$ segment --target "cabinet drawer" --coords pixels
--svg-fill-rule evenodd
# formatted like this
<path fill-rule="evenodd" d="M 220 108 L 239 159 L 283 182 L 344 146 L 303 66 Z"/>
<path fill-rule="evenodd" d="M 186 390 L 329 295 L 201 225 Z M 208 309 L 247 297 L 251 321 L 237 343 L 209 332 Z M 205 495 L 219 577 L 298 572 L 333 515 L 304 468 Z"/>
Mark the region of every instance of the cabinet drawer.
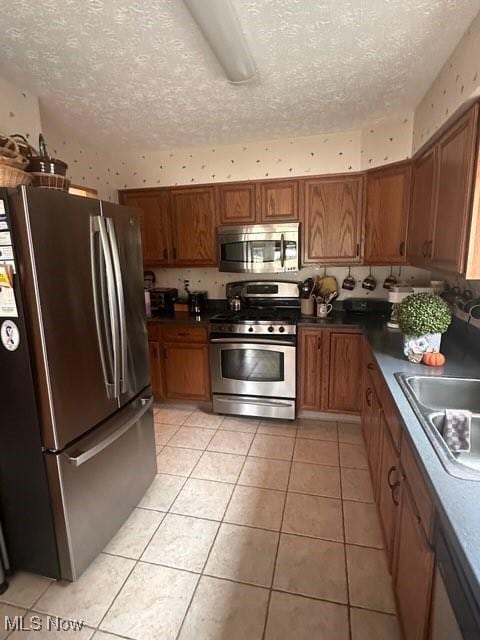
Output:
<path fill-rule="evenodd" d="M 207 327 L 200 326 L 180 325 L 175 325 L 171 326 L 166 326 L 162 328 L 162 337 L 165 342 L 204 343 L 207 343 Z"/>
<path fill-rule="evenodd" d="M 402 426 L 400 422 L 394 402 L 386 385 L 384 383 L 383 388 L 383 392 L 381 400 L 382 405 L 386 422 L 391 436 L 397 452 L 397 454 L 400 450 L 402 435 Z"/>
<path fill-rule="evenodd" d="M 427 538 L 431 543 L 433 538 L 434 506 L 428 489 L 416 461 L 411 446 L 405 437 L 402 442 L 401 453 L 401 460 L 402 468 L 412 492 L 412 498 L 415 504 L 418 515 Z"/>

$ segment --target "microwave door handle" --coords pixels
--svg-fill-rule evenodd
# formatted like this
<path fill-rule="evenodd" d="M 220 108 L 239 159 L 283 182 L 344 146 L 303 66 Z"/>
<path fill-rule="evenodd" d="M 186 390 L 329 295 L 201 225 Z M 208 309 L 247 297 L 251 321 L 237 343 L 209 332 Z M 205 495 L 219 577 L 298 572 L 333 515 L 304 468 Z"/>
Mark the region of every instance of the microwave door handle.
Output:
<path fill-rule="evenodd" d="M 127 389 L 127 339 L 126 322 L 125 303 L 123 283 L 117 240 L 113 220 L 109 216 L 106 220 L 108 234 L 112 249 L 112 257 L 115 279 L 118 309 L 120 340 L 120 361 L 118 387 L 121 393 L 126 393 Z"/>
<path fill-rule="evenodd" d="M 102 280 L 99 284 L 98 277 L 102 262 L 101 257 L 104 265 L 106 262 L 106 257 L 103 250 L 103 244 L 100 239 L 97 253 L 97 239 L 100 233 L 100 216 L 91 216 L 90 221 L 91 270 L 94 307 L 96 329 L 101 363 L 107 395 L 110 399 L 115 397 L 115 383 L 110 381 L 107 369 L 107 358 L 105 354 L 107 351 L 109 364 L 111 368 L 113 360 L 111 350 L 112 346 L 111 341 L 107 339 L 104 322 L 102 326 L 103 313 L 106 307 L 104 293 L 104 278 L 105 274 L 102 269 L 101 276 Z"/>
<path fill-rule="evenodd" d="M 281 266 L 283 269 L 285 262 L 285 238 L 284 233 L 281 234 L 280 243 L 280 258 Z"/>
<path fill-rule="evenodd" d="M 104 256 L 104 260 L 106 272 L 107 290 L 109 313 L 113 350 L 113 376 L 114 382 L 113 397 L 118 398 L 119 394 L 120 367 L 119 352 L 119 346 L 118 308 L 115 287 L 115 280 L 110 245 L 104 218 L 98 215 L 98 223 L 101 243 Z"/>

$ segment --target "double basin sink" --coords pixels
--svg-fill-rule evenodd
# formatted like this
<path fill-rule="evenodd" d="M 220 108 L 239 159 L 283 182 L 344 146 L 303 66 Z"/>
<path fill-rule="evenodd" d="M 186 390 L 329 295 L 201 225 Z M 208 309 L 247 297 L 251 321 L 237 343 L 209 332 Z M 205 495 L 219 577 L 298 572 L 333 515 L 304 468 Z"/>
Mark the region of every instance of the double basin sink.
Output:
<path fill-rule="evenodd" d="M 401 387 L 424 429 L 433 447 L 447 471 L 451 475 L 464 479 L 480 481 L 480 379 L 414 375 L 399 373 L 395 375 Z M 471 427 L 471 452 L 452 453 L 442 436 L 442 432 L 445 409 L 469 410 L 472 414 Z"/>

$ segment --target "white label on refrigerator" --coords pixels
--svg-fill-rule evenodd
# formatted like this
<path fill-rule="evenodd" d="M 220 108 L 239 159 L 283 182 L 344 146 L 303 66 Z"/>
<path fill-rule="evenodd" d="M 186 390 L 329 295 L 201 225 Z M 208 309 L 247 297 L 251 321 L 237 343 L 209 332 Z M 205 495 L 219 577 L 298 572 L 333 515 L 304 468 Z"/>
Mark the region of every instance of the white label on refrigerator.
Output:
<path fill-rule="evenodd" d="M 12 244 L 11 239 L 11 235 L 9 231 L 4 231 L 0 230 L 0 244 L 1 246 L 10 245 Z"/>
<path fill-rule="evenodd" d="M 10 244 L 6 246 L 0 246 L 0 261 L 8 260 L 12 260 L 14 259 L 13 252 L 13 248 Z"/>
<path fill-rule="evenodd" d="M 0 220 L 0 231 L 7 230 L 8 228 L 7 222 L 4 220 Z"/>
<path fill-rule="evenodd" d="M 0 266 L 0 317 L 18 317 L 18 312 L 13 287 L 13 270 L 11 266 L 5 264 Z"/>
<path fill-rule="evenodd" d="M 14 351 L 18 348 L 20 341 L 20 334 L 17 325 L 11 320 L 7 320 L 2 323 L 0 330 L 0 336 L 3 346 L 9 351 Z"/>

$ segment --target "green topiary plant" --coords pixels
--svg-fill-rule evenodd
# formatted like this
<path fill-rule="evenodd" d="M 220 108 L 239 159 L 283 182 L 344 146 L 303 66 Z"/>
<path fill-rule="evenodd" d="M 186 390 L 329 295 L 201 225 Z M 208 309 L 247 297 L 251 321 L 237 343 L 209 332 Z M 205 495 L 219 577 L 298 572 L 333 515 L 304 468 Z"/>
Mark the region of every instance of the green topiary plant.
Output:
<path fill-rule="evenodd" d="M 451 319 L 451 312 L 446 302 L 437 295 L 428 293 L 416 293 L 408 296 L 399 304 L 398 315 L 399 325 L 402 332 L 406 335 L 413 336 L 417 336 L 434 333 L 444 333 L 450 325 Z"/>

